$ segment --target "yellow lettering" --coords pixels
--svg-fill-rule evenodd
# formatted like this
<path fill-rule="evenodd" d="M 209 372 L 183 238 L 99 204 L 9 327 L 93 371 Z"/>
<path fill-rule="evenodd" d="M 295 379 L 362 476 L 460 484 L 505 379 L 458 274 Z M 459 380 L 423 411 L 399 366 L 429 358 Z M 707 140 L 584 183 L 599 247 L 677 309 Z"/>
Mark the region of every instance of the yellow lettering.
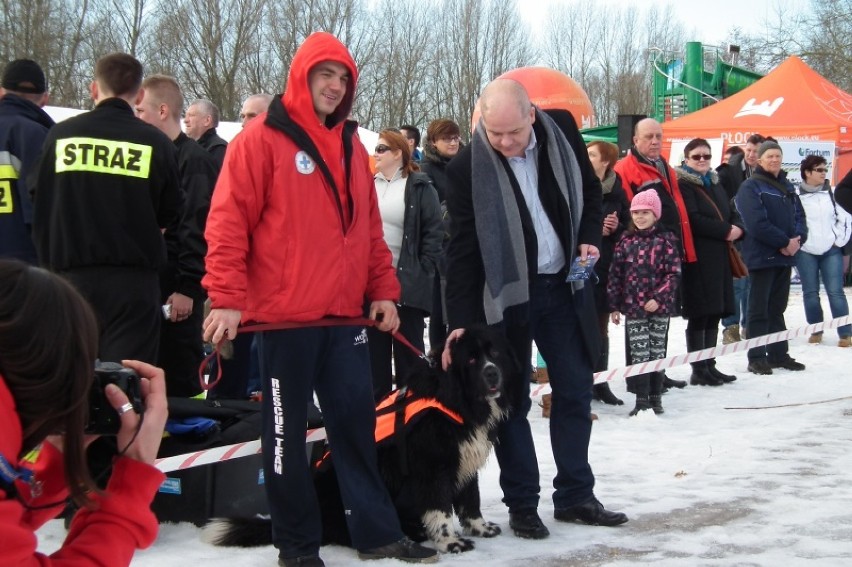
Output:
<path fill-rule="evenodd" d="M 86 172 L 112 174 L 138 178 L 149 178 L 153 148 L 147 145 L 120 141 L 78 137 L 57 140 L 55 168 L 56 173 L 69 172 Z"/>

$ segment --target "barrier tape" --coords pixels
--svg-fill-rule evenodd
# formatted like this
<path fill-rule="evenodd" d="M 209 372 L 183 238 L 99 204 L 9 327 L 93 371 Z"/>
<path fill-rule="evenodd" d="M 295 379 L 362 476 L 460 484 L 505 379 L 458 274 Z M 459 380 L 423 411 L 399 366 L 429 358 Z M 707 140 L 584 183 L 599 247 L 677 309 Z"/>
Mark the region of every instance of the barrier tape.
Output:
<path fill-rule="evenodd" d="M 844 316 L 827 322 L 812 324 L 790 330 L 764 335 L 750 339 L 669 357 L 623 367 L 606 370 L 594 374 L 594 383 L 600 383 L 642 374 L 666 369 L 747 350 L 755 347 L 767 345 L 802 336 L 808 336 L 814 333 L 852 323 L 852 316 Z M 532 389 L 530 396 L 534 397 L 549 393 L 551 389 L 549 383 L 544 383 Z"/>
<path fill-rule="evenodd" d="M 766 335 L 738 342 L 624 367 L 617 368 L 595 373 L 594 378 L 595 384 L 654 371 L 662 370 L 690 363 L 743 351 L 755 347 L 774 343 L 838 327 L 852 322 L 852 316 L 845 316 L 828 322 L 813 324 L 791 330 Z M 258 454 L 262 451 L 260 439 L 236 444 L 217 447 L 191 453 L 157 459 L 153 465 L 161 471 L 166 473 Z M 306 431 L 306 444 L 327 439 L 324 427 Z M 544 383 L 530 391 L 533 398 L 550 392 L 550 384 Z"/>
<path fill-rule="evenodd" d="M 215 447 L 195 452 L 157 459 L 153 465 L 163 473 L 172 472 L 209 464 L 217 463 L 233 459 L 254 455 L 261 453 L 261 440 L 255 440 L 231 445 Z M 327 439 L 325 428 L 309 429 L 306 434 L 306 444 Z"/>

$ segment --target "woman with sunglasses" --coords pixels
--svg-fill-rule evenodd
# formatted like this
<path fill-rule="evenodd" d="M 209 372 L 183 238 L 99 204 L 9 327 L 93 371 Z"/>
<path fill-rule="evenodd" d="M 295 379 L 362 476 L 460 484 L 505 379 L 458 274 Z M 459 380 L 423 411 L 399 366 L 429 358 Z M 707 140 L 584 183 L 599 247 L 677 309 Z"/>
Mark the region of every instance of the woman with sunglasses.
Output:
<path fill-rule="evenodd" d="M 832 318 L 844 317 L 850 313 L 843 288 L 843 262 L 842 247 L 849 241 L 851 216 L 836 203 L 827 175 L 827 159 L 817 155 L 808 155 L 800 164 L 802 179 L 797 191 L 805 213 L 808 237 L 795 257 L 796 266 L 800 276 L 807 324 L 823 323 L 823 311 L 820 303 L 819 288 L 821 279 L 828 297 Z M 852 347 L 852 324 L 838 327 L 838 347 Z M 818 344 L 822 342 L 823 332 L 810 335 L 809 343 Z"/>
<path fill-rule="evenodd" d="M 424 350 L 425 317 L 432 311 L 432 286 L 441 252 L 442 231 L 441 209 L 437 193 L 428 176 L 418 171 L 418 166 L 411 160 L 411 151 L 405 137 L 397 131 L 387 129 L 380 132 L 374 155 L 376 167 L 375 186 L 383 226 L 384 238 L 393 256 L 393 262 L 401 287 L 401 296 L 397 310 L 400 321 L 399 333 L 420 351 Z M 417 358 L 417 353 L 388 334 L 374 329 L 368 329 L 375 399 L 380 399 L 393 388 L 393 373 L 396 377 L 396 387 L 401 387 L 410 368 Z"/>
<path fill-rule="evenodd" d="M 129 566 L 135 550 L 149 546 L 156 537 L 159 523 L 149 507 L 165 476 L 152 466 L 158 451 L 167 415 L 164 371 L 139 361 L 122 361 L 140 377 L 144 410 L 139 415 L 123 392 L 111 383 L 104 391 L 107 401 L 119 414 L 120 428 L 115 439 L 120 451 L 105 489 L 98 489 L 86 463 L 86 448 L 96 437 L 85 434 L 97 347 L 97 323 L 91 308 L 69 283 L 48 271 L 16 261 L 0 260 L 0 566 L 22 565 Z M 79 505 L 63 545 L 50 556 L 37 551 L 36 529 L 62 512 L 70 498 Z"/>
<path fill-rule="evenodd" d="M 443 289 L 445 285 L 446 259 L 446 249 L 449 243 L 449 217 L 446 212 L 446 201 L 449 182 L 447 180 L 445 169 L 450 160 L 456 155 L 462 146 L 459 125 L 450 119 L 441 118 L 432 121 L 428 126 L 423 151 L 423 156 L 420 162 L 421 171 L 429 176 L 437 192 L 442 209 L 443 231 L 442 252 L 433 286 L 433 305 L 429 321 L 429 333 L 430 355 L 437 359 L 443 350 L 447 335 L 446 321 L 444 307 Z"/>
<path fill-rule="evenodd" d="M 711 166 L 711 147 L 705 139 L 695 138 L 684 147 L 684 164 L 675 170 L 689 219 L 698 262 L 684 264 L 682 277 L 683 303 L 683 316 L 687 319 L 686 338 L 688 352 L 716 347 L 721 317 L 734 312 L 733 278 L 729 262 L 728 243 L 743 237 L 743 223 L 731 204 L 715 170 Z M 716 386 L 736 380 L 735 376 L 725 374 L 716 369 L 715 359 L 710 359 L 693 363 L 690 384 Z"/>

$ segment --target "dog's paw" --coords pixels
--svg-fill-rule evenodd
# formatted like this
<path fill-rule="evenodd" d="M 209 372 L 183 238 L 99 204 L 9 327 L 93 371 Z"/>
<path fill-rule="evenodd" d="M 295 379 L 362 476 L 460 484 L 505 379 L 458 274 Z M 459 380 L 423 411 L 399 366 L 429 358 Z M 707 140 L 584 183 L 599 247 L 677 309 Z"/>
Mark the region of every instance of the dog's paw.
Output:
<path fill-rule="evenodd" d="M 461 520 L 461 524 L 463 528 L 463 533 L 470 536 L 490 538 L 499 535 L 502 531 L 499 525 L 493 522 L 486 521 L 480 517 L 481 518 Z"/>
<path fill-rule="evenodd" d="M 446 553 L 461 553 L 473 550 L 475 546 L 474 542 L 468 538 L 457 537 L 453 539 L 445 542 L 436 542 L 439 549 Z"/>

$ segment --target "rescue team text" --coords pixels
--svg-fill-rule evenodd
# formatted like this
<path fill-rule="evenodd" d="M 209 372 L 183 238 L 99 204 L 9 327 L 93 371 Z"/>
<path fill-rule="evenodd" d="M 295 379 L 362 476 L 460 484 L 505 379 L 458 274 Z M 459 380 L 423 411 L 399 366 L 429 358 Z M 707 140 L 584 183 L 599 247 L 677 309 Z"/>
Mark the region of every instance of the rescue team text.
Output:
<path fill-rule="evenodd" d="M 142 178 L 148 178 L 151 164 L 152 147 L 147 145 L 119 141 L 80 137 L 74 137 L 57 140 L 55 169 L 56 173 L 67 172 L 87 172 L 111 174 Z"/>

